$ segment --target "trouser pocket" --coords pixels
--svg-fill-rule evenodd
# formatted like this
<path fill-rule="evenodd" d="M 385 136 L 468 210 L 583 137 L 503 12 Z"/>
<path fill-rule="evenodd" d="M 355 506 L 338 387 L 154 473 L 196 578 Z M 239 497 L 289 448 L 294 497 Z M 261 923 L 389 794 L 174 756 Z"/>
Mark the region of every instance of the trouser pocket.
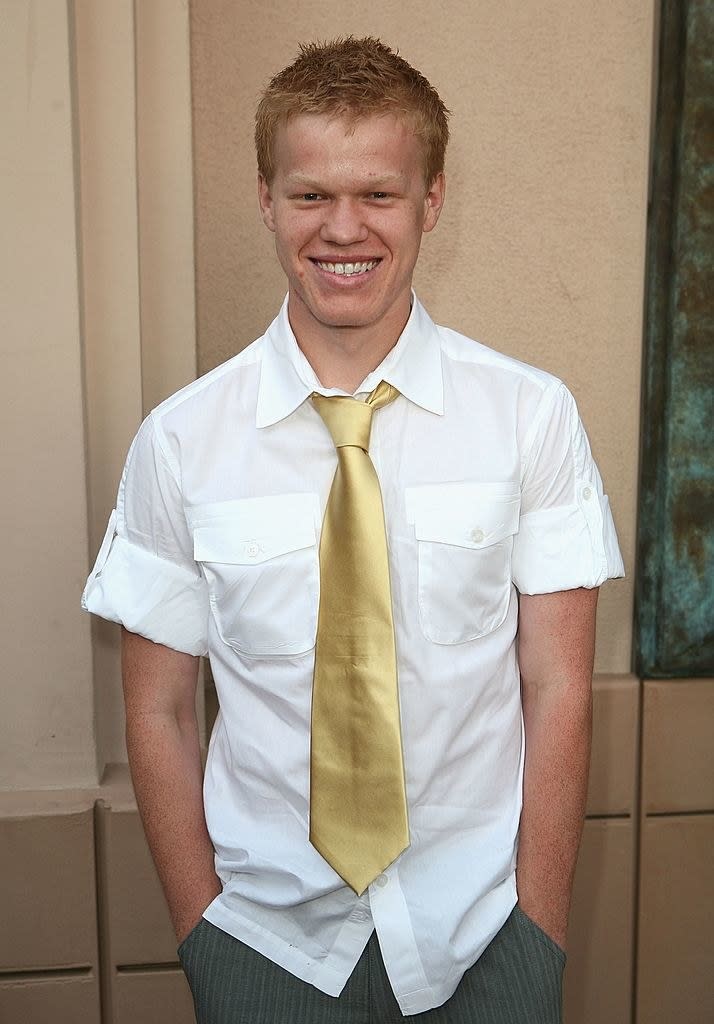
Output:
<path fill-rule="evenodd" d="M 517 904 L 514 911 L 518 916 L 525 927 L 531 934 L 553 954 L 564 967 L 567 959 L 565 951 L 530 917 L 521 909 L 520 905 Z"/>
<path fill-rule="evenodd" d="M 177 947 L 177 954 L 179 961 L 184 968 L 190 952 L 195 943 L 199 940 L 200 933 L 208 922 L 202 916 L 193 928 Z"/>

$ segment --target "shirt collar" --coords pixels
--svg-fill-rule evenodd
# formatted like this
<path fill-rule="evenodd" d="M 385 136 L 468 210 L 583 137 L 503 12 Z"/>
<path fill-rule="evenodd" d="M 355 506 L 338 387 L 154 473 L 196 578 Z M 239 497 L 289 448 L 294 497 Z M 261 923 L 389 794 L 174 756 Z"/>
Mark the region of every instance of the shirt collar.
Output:
<path fill-rule="evenodd" d="M 439 415 L 443 415 L 443 385 L 440 341 L 436 327 L 413 292 L 410 317 L 396 344 L 377 368 L 369 374 L 357 389 L 355 395 L 372 391 L 382 379 L 394 386 L 403 396 L 428 411 Z M 272 425 L 287 417 L 315 391 L 324 395 L 346 394 L 340 390 L 323 387 L 298 345 L 288 319 L 288 297 L 265 335 L 256 413 L 256 426 L 260 428 Z"/>

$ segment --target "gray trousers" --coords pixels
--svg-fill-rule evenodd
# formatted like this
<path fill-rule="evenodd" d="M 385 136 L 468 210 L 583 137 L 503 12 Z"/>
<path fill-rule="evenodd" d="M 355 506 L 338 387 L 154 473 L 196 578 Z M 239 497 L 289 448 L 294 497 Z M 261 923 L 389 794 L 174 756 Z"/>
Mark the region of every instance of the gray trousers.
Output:
<path fill-rule="evenodd" d="M 331 997 L 299 979 L 203 919 L 179 947 L 179 956 L 193 994 L 198 1024 L 393 1024 L 407 1021 L 416 1024 L 560 1024 L 562 977 L 566 954 L 517 907 L 474 966 L 466 972 L 453 996 L 442 1006 L 404 1018 L 398 1006 L 388 981 L 375 932 L 339 998 Z"/>

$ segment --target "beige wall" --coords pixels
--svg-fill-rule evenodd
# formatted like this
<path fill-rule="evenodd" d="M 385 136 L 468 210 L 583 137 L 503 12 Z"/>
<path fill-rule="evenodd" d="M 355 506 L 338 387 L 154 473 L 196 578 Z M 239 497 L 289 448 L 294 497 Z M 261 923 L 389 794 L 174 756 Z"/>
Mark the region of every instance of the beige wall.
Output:
<path fill-rule="evenodd" d="M 283 0 L 269 7 L 195 0 L 192 6 L 192 53 L 196 194 L 196 239 L 199 365 L 205 371 L 259 335 L 275 314 L 286 285 L 272 253 L 272 239 L 258 220 L 251 129 L 256 97 L 269 76 L 291 59 L 300 40 L 351 33 L 379 35 L 426 73 L 452 112 L 446 207 L 437 231 L 425 240 L 415 286 L 435 319 L 562 376 L 575 392 L 611 497 L 629 578 L 605 588 L 601 598 L 597 667 L 600 672 L 627 672 L 630 668 L 644 262 L 652 69 L 653 0 L 611 0 L 604 4 L 560 2 L 451 3 L 437 9 L 425 0 L 410 5 L 408 19 L 403 5 L 366 0 L 352 9 L 305 0 L 296 19 L 294 3 Z"/>
<path fill-rule="evenodd" d="M 90 785 L 97 781 L 93 719 L 92 658 L 89 622 L 78 614 L 76 603 L 87 561 L 87 520 L 75 191 L 72 98 L 66 5 L 4 4 L 0 37 L 0 87 L 4 142 L 0 170 L 2 245 L 0 252 L 0 312 L 3 376 L 0 469 L 2 485 L 2 561 L 3 707 L 0 716 L 0 788 Z"/>
<path fill-rule="evenodd" d="M 4 381 L 1 463 L 5 547 L 2 628 L 7 684 L 0 724 L 0 789 L 49 789 L 97 785 L 106 764 L 125 759 L 116 628 L 82 614 L 78 599 L 113 505 L 126 450 L 146 410 L 195 376 L 195 342 L 189 39 L 188 11 L 183 0 L 155 0 L 146 5 L 127 0 L 99 3 L 92 0 L 14 0 L 3 5 L 0 59 L 5 145 L 2 158 L 2 333 Z"/>

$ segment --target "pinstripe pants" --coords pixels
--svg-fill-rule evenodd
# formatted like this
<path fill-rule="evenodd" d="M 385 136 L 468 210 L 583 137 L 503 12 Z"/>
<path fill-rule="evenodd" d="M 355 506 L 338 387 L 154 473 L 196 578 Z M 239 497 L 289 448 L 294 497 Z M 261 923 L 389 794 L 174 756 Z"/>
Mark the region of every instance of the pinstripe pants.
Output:
<path fill-rule="evenodd" d="M 466 972 L 453 996 L 442 1006 L 404 1018 L 398 1006 L 386 975 L 375 932 L 339 998 L 334 998 L 305 983 L 203 918 L 179 948 L 179 957 L 192 990 L 198 1024 L 394 1024 L 408 1021 L 417 1024 L 560 1024 L 562 975 L 565 962 L 565 953 L 517 907 L 477 962 Z"/>

